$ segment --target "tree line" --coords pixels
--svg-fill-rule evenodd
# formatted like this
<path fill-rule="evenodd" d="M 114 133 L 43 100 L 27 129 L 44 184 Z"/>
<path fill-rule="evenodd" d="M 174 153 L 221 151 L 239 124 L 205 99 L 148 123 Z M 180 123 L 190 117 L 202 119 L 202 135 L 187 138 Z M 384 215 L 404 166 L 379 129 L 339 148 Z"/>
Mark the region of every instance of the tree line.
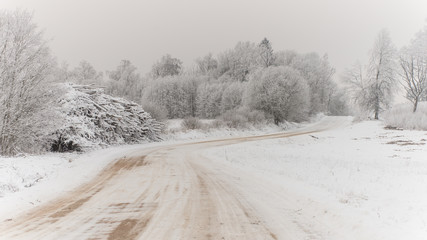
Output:
<path fill-rule="evenodd" d="M 316 53 L 301 54 L 294 51 L 274 51 L 269 39 L 265 38 L 258 43 L 246 42 L 238 42 L 234 47 L 215 56 L 209 53 L 202 57 L 196 59 L 192 67 L 185 69 L 182 61 L 167 54 L 154 63 L 150 72 L 145 75 L 140 75 L 134 65 L 128 60 L 122 60 L 115 70 L 107 71 L 105 75 L 96 71 L 87 61 L 83 61 L 75 68 L 70 70 L 65 66 L 59 68 L 57 79 L 64 81 L 71 81 L 82 84 L 93 84 L 104 87 L 106 92 L 115 96 L 123 97 L 143 105 L 145 109 L 158 119 L 195 117 L 204 118 L 218 118 L 230 111 L 239 114 L 237 110 L 243 108 L 247 111 L 256 111 L 267 120 L 278 124 L 284 121 L 302 121 L 315 114 L 322 112 L 327 114 L 340 115 L 347 113 L 345 93 L 340 89 L 333 79 L 335 69 L 330 65 L 327 55 L 320 56 Z"/>

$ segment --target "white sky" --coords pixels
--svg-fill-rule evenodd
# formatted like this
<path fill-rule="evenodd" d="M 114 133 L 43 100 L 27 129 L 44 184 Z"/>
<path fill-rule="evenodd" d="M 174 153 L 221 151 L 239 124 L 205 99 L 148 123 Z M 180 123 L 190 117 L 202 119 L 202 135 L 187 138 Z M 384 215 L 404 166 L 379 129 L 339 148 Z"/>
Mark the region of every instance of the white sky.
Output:
<path fill-rule="evenodd" d="M 141 74 L 149 71 L 153 63 L 163 55 L 167 53 L 184 61 L 185 66 L 191 65 L 195 59 L 210 52 L 216 54 L 233 47 L 239 41 L 259 42 L 266 36 L 272 43 L 275 50 L 293 49 L 302 52 L 314 51 L 321 54 L 328 53 L 331 64 L 337 68 L 338 74 L 358 60 L 365 61 L 368 52 L 378 32 L 383 28 L 388 29 L 396 46 L 400 47 L 404 45 L 425 25 L 427 17 L 427 0 L 201 0 L 22 0 L 0 0 L 0 9 L 14 9 L 18 7 L 34 11 L 36 23 L 44 30 L 47 38 L 52 39 L 50 46 L 60 62 L 67 61 L 72 67 L 85 58 L 99 71 L 114 69 L 122 59 L 128 59 L 137 66 Z"/>

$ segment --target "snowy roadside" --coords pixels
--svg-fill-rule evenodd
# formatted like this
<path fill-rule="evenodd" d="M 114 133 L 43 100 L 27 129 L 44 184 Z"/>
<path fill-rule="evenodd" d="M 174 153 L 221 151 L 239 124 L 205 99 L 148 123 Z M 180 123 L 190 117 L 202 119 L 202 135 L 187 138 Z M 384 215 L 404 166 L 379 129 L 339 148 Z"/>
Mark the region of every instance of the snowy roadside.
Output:
<path fill-rule="evenodd" d="M 427 239 L 427 160 L 427 133 L 422 131 L 385 130 L 382 122 L 371 121 L 353 124 L 347 127 L 313 134 L 287 138 L 252 142 L 213 148 L 202 154 L 208 158 L 247 172 L 255 178 L 263 179 L 282 189 L 295 199 L 295 204 L 281 214 L 294 213 L 295 221 L 312 233 L 330 239 Z M 259 205 L 268 204 L 268 197 L 258 196 L 255 192 L 246 199 L 260 199 Z M 278 209 L 284 208 L 279 205 Z"/>
<path fill-rule="evenodd" d="M 200 129 L 188 130 L 184 129 L 181 125 L 183 120 L 181 119 L 177 119 L 167 120 L 165 133 L 161 137 L 166 141 L 176 141 L 204 139 L 210 139 L 230 137 L 252 136 L 266 134 L 274 133 L 292 130 L 297 128 L 301 128 L 315 123 L 323 119 L 326 116 L 322 114 L 318 114 L 318 115 L 310 119 L 309 121 L 300 123 L 287 122 L 283 123 L 278 126 L 272 123 L 244 128 L 240 129 L 223 127 L 219 128 L 204 128 Z M 214 120 L 206 119 L 202 119 L 201 122 L 205 125 L 211 125 Z"/>
<path fill-rule="evenodd" d="M 107 165 L 113 160 L 141 149 L 144 145 L 128 145 L 96 150 L 83 154 L 69 153 L 49 153 L 44 155 L 34 156 L 28 156 L 24 155 L 10 158 L 0 157 L 0 222 L 7 220 L 19 213 L 46 202 L 70 191 L 81 184 L 91 179 Z"/>
<path fill-rule="evenodd" d="M 81 154 L 73 153 L 49 153 L 42 155 L 23 155 L 8 158 L 0 156 L 0 222 L 9 219 L 11 215 L 21 212 L 48 201 L 53 198 L 70 191 L 74 188 L 91 179 L 113 160 L 123 156 L 138 152 L 138 150 L 145 148 L 193 141 L 199 139 L 210 139 L 239 136 L 258 135 L 282 131 L 292 129 L 303 126 L 309 125 L 311 123 L 296 124 L 290 123 L 286 125 L 282 126 L 269 125 L 256 128 L 238 130 L 234 129 L 227 129 L 189 130 L 185 131 L 180 128 L 182 120 L 173 120 L 169 121 L 167 134 L 163 135 L 164 142 L 117 146 L 104 149 L 96 150 Z M 322 116 L 311 121 L 321 120 Z M 202 120 L 206 123 L 210 120 Z"/>

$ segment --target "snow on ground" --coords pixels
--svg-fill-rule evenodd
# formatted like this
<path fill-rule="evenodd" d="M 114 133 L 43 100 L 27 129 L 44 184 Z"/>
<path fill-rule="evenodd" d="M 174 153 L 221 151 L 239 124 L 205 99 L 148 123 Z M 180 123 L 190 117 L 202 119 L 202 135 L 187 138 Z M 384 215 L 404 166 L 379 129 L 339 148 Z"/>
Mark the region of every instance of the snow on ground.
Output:
<path fill-rule="evenodd" d="M 206 157 L 248 173 L 256 179 L 265 179 L 273 185 L 292 193 L 296 205 L 288 206 L 296 217 L 295 221 L 304 222 L 305 228 L 329 239 L 370 239 L 427 239 L 427 135 L 425 131 L 404 131 L 384 129 L 382 121 L 369 121 L 354 124 L 333 130 L 288 138 L 250 142 L 222 147 L 215 147 L 203 153 Z M 269 129 L 255 129 L 247 131 L 235 130 L 197 130 L 185 131 L 177 130 L 165 142 L 138 145 L 114 147 L 82 154 L 49 154 L 41 156 L 22 156 L 15 158 L 0 158 L 0 222 L 8 219 L 11 213 L 15 214 L 47 201 L 70 190 L 91 178 L 113 160 L 124 155 L 137 153 L 138 149 L 175 143 L 179 140 L 189 141 L 193 139 L 248 135 L 252 135 L 282 130 L 274 127 Z M 248 199 L 259 199 L 258 205 L 262 206 L 265 202 L 262 196 L 248 196 Z M 180 124 L 177 120 L 175 126 L 179 129 Z"/>
<path fill-rule="evenodd" d="M 164 134 L 160 137 L 167 141 L 192 140 L 200 139 L 232 137 L 260 135 L 264 134 L 280 132 L 297 128 L 308 125 L 312 123 L 320 120 L 325 116 L 321 114 L 306 122 L 300 123 L 291 123 L 287 122 L 282 124 L 278 126 L 272 123 L 268 124 L 253 126 L 246 128 L 238 129 L 234 128 L 220 127 L 222 128 L 208 127 L 213 124 L 215 120 L 209 119 L 200 119 L 201 123 L 205 126 L 200 129 L 196 129 L 192 130 L 185 129 L 181 126 L 183 119 L 175 119 L 167 120 L 165 124 L 166 128 Z"/>
<path fill-rule="evenodd" d="M 381 121 L 369 121 L 355 124 L 339 129 L 289 138 L 251 142 L 214 148 L 204 153 L 206 157 L 220 161 L 251 173 L 255 177 L 269 180 L 273 184 L 294 193 L 292 196 L 300 196 L 294 210 L 300 215 L 309 215 L 304 220 L 311 232 L 320 232 L 329 239 L 362 239 L 427 239 L 427 133 L 422 131 L 385 130 Z M 329 225 L 342 235 L 334 235 L 321 225 Z"/>
<path fill-rule="evenodd" d="M 21 155 L 17 157 L 6 158 L 0 156 L 0 222 L 5 219 L 8 219 L 9 213 L 16 213 L 20 212 L 47 201 L 61 194 L 69 191 L 92 178 L 108 164 L 114 160 L 125 155 L 143 148 L 165 145 L 180 142 L 187 142 L 196 139 L 213 139 L 234 136 L 257 135 L 268 133 L 281 131 L 298 127 L 310 123 L 296 124 L 290 123 L 280 126 L 270 125 L 248 129 L 214 129 L 182 130 L 181 125 L 182 119 L 168 120 L 166 134 L 162 135 L 163 142 L 132 145 L 117 146 L 99 150 L 93 150 L 84 154 L 70 153 L 50 153 L 36 156 L 30 155 Z M 213 120 L 200 120 L 206 125 L 212 123 Z M 311 121 L 315 121 L 320 119 L 324 116 L 319 116 Z"/>
<path fill-rule="evenodd" d="M 113 160 L 136 151 L 145 145 L 125 145 L 127 146 L 112 147 L 107 149 L 97 150 L 84 154 L 70 153 L 64 154 L 56 153 L 52 153 L 36 156 L 23 156 L 8 158 L 0 157 L 0 222 L 9 218 L 11 213 L 16 214 L 48 201 L 65 193 L 85 182 L 91 179 L 109 163 Z"/>

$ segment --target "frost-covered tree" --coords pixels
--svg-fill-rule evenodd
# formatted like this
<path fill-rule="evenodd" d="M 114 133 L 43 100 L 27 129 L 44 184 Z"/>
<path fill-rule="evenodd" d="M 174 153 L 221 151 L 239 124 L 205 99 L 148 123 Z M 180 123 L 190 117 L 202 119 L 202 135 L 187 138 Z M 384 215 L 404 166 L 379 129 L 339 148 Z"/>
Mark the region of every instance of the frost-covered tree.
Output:
<path fill-rule="evenodd" d="M 128 60 L 122 60 L 119 66 L 114 71 L 108 72 L 109 77 L 110 81 L 106 90 L 107 93 L 112 95 L 125 98 L 132 101 L 139 102 L 142 96 L 142 92 L 143 88 L 142 80 L 138 72 L 136 67 Z"/>
<path fill-rule="evenodd" d="M 354 102 L 364 111 L 374 113 L 374 118 L 379 119 L 380 112 L 388 107 L 392 99 L 392 95 L 395 90 L 396 84 L 396 74 L 395 49 L 392 43 L 389 35 L 386 30 L 382 30 L 375 41 L 374 46 L 370 53 L 370 60 L 367 66 L 364 69 L 360 64 L 353 68 L 347 71 L 347 73 L 344 77 L 345 81 L 347 82 L 349 91 Z"/>
<path fill-rule="evenodd" d="M 170 57 L 172 56 L 168 54 L 164 56 L 158 61 L 152 67 L 151 73 L 152 77 L 156 79 L 160 77 L 172 76 L 180 74 L 182 70 L 182 61 L 177 58 Z"/>
<path fill-rule="evenodd" d="M 374 111 L 374 118 L 379 120 L 379 113 L 384 109 L 388 107 L 392 99 L 392 94 L 395 89 L 396 82 L 395 71 L 396 67 L 395 58 L 395 50 L 390 37 L 388 31 L 382 30 L 378 35 L 373 48 L 371 51 L 370 61 L 368 66 L 369 86 L 366 104 L 367 109 L 370 109 Z"/>
<path fill-rule="evenodd" d="M 88 62 L 84 60 L 82 61 L 81 61 L 77 67 L 75 67 L 71 73 L 71 77 L 73 78 L 74 82 L 81 84 L 92 84 L 99 83 L 102 79 L 103 75 L 102 72 L 97 72 L 93 66 Z"/>
<path fill-rule="evenodd" d="M 301 55 L 295 55 L 291 53 L 293 52 L 288 52 L 289 55 L 287 55 L 284 62 L 290 64 L 287 65 L 299 71 L 305 80 L 306 79 L 310 89 L 310 114 L 315 114 L 319 112 L 328 112 L 328 107 L 329 97 L 333 89 L 331 88 L 334 84 L 332 78 L 335 72 L 335 70 L 329 63 L 327 55 L 321 57 L 316 53 L 312 53 Z"/>
<path fill-rule="evenodd" d="M 255 69 L 260 66 L 258 62 L 259 54 L 259 50 L 257 46 L 253 43 L 249 42 L 239 42 L 234 48 L 223 53 L 219 55 L 218 64 L 218 69 L 219 75 L 226 74 L 236 80 L 241 81 L 246 81 L 249 73 Z"/>
<path fill-rule="evenodd" d="M 215 59 L 211 53 L 210 53 L 202 58 L 200 58 L 196 59 L 197 69 L 200 73 L 205 75 L 217 69 L 218 65 L 218 61 Z"/>
<path fill-rule="evenodd" d="M 200 80 L 194 76 L 180 75 L 182 76 L 170 76 L 153 80 L 144 91 L 143 103 L 155 104 L 166 108 L 169 118 L 182 118 L 196 115 L 197 101 L 197 90 Z"/>
<path fill-rule="evenodd" d="M 197 94 L 197 116 L 204 118 L 215 118 L 221 114 L 221 107 L 222 97 L 226 84 L 224 83 L 220 83 L 216 82 L 212 83 L 206 82 L 199 86 Z"/>
<path fill-rule="evenodd" d="M 262 65 L 262 66 L 267 67 L 274 65 L 275 57 L 270 41 L 266 38 L 264 38 L 260 43 L 258 46 L 259 48 L 260 61 Z"/>
<path fill-rule="evenodd" d="M 258 70 L 251 75 L 245 95 L 246 104 L 252 109 L 258 110 L 262 111 L 271 116 L 276 124 L 278 124 L 284 121 L 301 121 L 307 117 L 309 104 L 309 89 L 305 80 L 299 72 L 289 67 L 272 67 Z"/>
<path fill-rule="evenodd" d="M 421 31 L 419 32 L 411 42 L 409 46 L 402 49 L 400 53 L 399 60 L 399 64 L 401 68 L 400 76 L 401 76 L 403 86 L 405 90 L 406 94 L 406 98 L 413 103 L 413 112 L 416 112 L 417 108 L 419 102 L 426 99 L 427 87 L 427 26 Z"/>
<path fill-rule="evenodd" d="M 47 43 L 43 38 L 43 33 L 38 30 L 32 19 L 32 15 L 24 11 L 17 10 L 12 12 L 8 11 L 4 11 L 0 12 L 0 154 L 11 155 L 23 151 L 35 151 L 40 150 L 40 145 L 44 135 L 52 124 L 55 118 L 51 116 L 52 100 L 54 93 L 53 87 L 48 86 L 47 78 L 51 72 L 54 61 L 50 54 Z"/>
<path fill-rule="evenodd" d="M 246 85 L 246 83 L 234 82 L 227 86 L 223 92 L 222 96 L 221 105 L 221 112 L 224 113 L 229 110 L 231 110 L 240 107 L 242 104 L 243 95 Z"/>

